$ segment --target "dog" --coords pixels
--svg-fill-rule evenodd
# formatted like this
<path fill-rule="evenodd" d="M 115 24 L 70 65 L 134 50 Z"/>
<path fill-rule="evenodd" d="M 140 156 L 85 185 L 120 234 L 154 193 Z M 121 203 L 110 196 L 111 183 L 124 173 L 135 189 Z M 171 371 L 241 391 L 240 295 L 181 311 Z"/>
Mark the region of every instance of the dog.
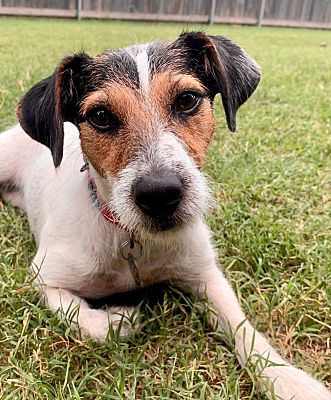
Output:
<path fill-rule="evenodd" d="M 104 53 L 93 58 L 84 53 L 65 57 L 53 74 L 31 88 L 17 106 L 19 124 L 0 135 L 0 178 L 2 197 L 26 212 L 38 246 L 31 268 L 35 275 L 35 283 L 49 308 L 63 317 L 83 336 L 102 342 L 106 339 L 110 326 L 126 336 L 135 328 L 137 319 L 130 318 L 135 311 L 130 308 L 93 309 L 85 299 L 97 299 L 161 282 L 169 283 L 203 300 L 207 298 L 216 314 L 210 319 L 234 339 L 236 353 L 241 366 L 249 362 L 254 366 L 261 390 L 271 398 L 303 400 L 331 400 L 330 391 L 306 373 L 288 364 L 247 320 L 230 285 L 217 265 L 209 230 L 203 219 L 211 200 L 206 178 L 200 171 L 215 129 L 213 102 L 215 95 L 221 94 L 228 129 L 236 131 L 236 111 L 252 95 L 260 80 L 260 68 L 239 46 L 222 37 L 208 35 L 202 32 L 186 32 L 173 42 L 153 42 Z"/>

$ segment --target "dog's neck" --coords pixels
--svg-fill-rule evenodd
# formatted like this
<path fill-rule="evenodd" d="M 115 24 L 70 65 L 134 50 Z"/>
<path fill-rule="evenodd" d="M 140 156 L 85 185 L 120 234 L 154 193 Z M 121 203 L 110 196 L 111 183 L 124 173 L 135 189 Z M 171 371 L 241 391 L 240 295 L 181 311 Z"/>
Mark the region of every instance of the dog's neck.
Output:
<path fill-rule="evenodd" d="M 121 223 L 115 212 L 110 209 L 105 200 L 106 199 L 105 190 L 102 184 L 98 186 L 96 182 L 102 179 L 96 172 L 89 162 L 86 156 L 84 154 L 84 161 L 85 163 L 81 169 L 81 172 L 87 171 L 87 186 L 89 193 L 91 201 L 93 204 L 99 211 L 105 220 L 124 231 L 129 232 L 129 229 L 122 224 Z"/>
<path fill-rule="evenodd" d="M 127 232 L 129 235 L 129 239 L 124 241 L 121 246 L 121 255 L 124 260 L 128 261 L 129 268 L 133 278 L 138 288 L 142 288 L 142 283 L 136 262 L 142 255 L 143 248 L 139 242 L 135 240 L 135 235 L 133 230 L 130 231 L 127 227 L 122 224 L 114 211 L 112 211 L 102 197 L 99 196 L 96 180 L 92 175 L 94 171 L 94 176 L 99 176 L 91 165 L 91 168 L 87 156 L 83 156 L 85 163 L 81 169 L 81 172 L 87 171 L 87 185 L 91 201 L 93 204 L 99 211 L 106 221 L 119 229 L 119 230 Z"/>

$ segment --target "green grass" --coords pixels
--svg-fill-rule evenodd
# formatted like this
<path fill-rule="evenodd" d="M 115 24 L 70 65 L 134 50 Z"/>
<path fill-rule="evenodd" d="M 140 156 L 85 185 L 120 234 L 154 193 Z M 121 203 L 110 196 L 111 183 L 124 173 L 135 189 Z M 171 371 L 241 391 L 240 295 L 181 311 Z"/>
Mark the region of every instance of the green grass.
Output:
<path fill-rule="evenodd" d="M 247 315 L 257 328 L 264 332 L 289 360 L 308 371 L 331 386 L 331 243 L 330 187 L 331 181 L 331 32 L 325 31 L 220 26 L 204 27 L 208 32 L 229 37 L 241 44 L 261 64 L 264 77 L 257 91 L 239 113 L 239 132 L 235 136 L 227 131 L 219 99 L 215 106 L 219 126 L 205 169 L 214 184 L 217 204 L 208 219 L 213 232 L 220 263 L 231 282 Z M 146 327 L 130 339 L 114 341 L 105 345 L 78 341 L 66 326 L 40 304 L 37 296 L 27 281 L 27 269 L 36 248 L 24 217 L 19 211 L 7 206 L 0 209 L 0 399 L 201 399 L 257 399 L 262 397 L 253 392 L 249 371 L 240 368 L 232 351 L 228 349 L 221 334 L 211 332 L 206 323 L 188 299 L 170 291 L 157 306 L 144 308 Z M 173 24 L 157 24 L 0 18 L 0 129 L 6 128 L 15 122 L 14 108 L 17 101 L 31 85 L 49 74 L 63 55 L 83 49 L 92 54 L 133 43 L 157 39 L 173 39 L 185 28 L 198 29 L 202 27 Z"/>

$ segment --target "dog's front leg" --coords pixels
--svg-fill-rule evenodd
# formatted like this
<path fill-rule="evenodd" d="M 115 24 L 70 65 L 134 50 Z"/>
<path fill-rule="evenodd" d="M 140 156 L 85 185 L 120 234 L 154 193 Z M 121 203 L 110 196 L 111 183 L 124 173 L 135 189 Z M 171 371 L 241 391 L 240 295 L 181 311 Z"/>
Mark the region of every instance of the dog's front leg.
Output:
<path fill-rule="evenodd" d="M 79 332 L 82 338 L 90 338 L 94 340 L 102 342 L 106 340 L 110 327 L 122 337 L 128 336 L 132 332 L 137 320 L 136 310 L 132 307 L 109 307 L 106 309 L 92 309 L 86 301 L 68 290 L 45 285 L 41 285 L 39 289 L 42 293 L 45 302 L 52 311 L 58 312 L 60 317 L 70 324 L 71 329 Z"/>
<path fill-rule="evenodd" d="M 40 284 L 39 289 L 42 293 L 45 302 L 52 311 L 59 313 L 60 317 L 70 324 L 71 329 L 79 332 L 82 338 L 90 338 L 97 341 L 103 342 L 107 337 L 110 327 L 121 336 L 127 336 L 133 329 L 136 322 L 136 310 L 132 307 L 109 307 L 106 309 L 92 309 L 86 301 L 78 296 L 67 290 Z"/>
<path fill-rule="evenodd" d="M 222 329 L 234 338 L 235 348 L 239 362 L 243 367 L 248 362 L 256 367 L 257 377 L 262 391 L 266 391 L 271 399 L 273 394 L 284 400 L 331 400 L 331 393 L 320 383 L 315 380 L 303 371 L 291 366 L 284 360 L 280 356 L 260 333 L 255 330 L 245 316 L 231 287 L 221 272 L 216 267 L 212 267 L 204 281 L 194 287 L 200 296 L 207 296 L 216 312 L 219 323 Z"/>
<path fill-rule="evenodd" d="M 183 288 L 197 294 L 202 299 L 208 298 L 216 314 L 218 326 L 234 338 L 234 344 L 238 360 L 243 367 L 247 362 L 254 366 L 261 391 L 266 392 L 270 398 L 279 398 L 285 400 L 331 400 L 331 394 L 323 385 L 304 372 L 290 365 L 277 353 L 263 336 L 252 327 L 240 306 L 235 294 L 226 278 L 216 265 L 213 249 L 208 238 L 210 234 L 202 229 L 203 234 L 197 235 L 199 241 L 192 240 L 194 244 L 191 250 L 190 263 L 181 274 Z"/>

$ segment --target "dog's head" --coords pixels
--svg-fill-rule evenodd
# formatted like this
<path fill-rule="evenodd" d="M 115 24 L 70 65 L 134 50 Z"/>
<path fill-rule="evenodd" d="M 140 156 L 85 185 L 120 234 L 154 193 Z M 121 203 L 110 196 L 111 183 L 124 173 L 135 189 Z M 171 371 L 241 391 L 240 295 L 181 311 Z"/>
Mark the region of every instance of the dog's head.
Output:
<path fill-rule="evenodd" d="M 260 74 L 257 64 L 238 46 L 226 39 L 197 32 L 183 34 L 174 42 L 155 42 L 107 52 L 93 58 L 83 53 L 65 58 L 56 70 L 53 75 L 37 84 L 27 93 L 18 106 L 18 117 L 23 128 L 32 138 L 49 147 L 56 167 L 60 165 L 63 155 L 63 121 L 70 121 L 79 128 L 82 148 L 96 174 L 103 178 L 104 199 L 127 227 L 149 232 L 172 231 L 186 225 L 206 210 L 209 195 L 205 179 L 200 170 L 215 128 L 213 112 L 213 100 L 217 92 L 221 94 L 227 125 L 231 131 L 236 131 L 236 111 L 247 100 L 258 85 Z"/>

